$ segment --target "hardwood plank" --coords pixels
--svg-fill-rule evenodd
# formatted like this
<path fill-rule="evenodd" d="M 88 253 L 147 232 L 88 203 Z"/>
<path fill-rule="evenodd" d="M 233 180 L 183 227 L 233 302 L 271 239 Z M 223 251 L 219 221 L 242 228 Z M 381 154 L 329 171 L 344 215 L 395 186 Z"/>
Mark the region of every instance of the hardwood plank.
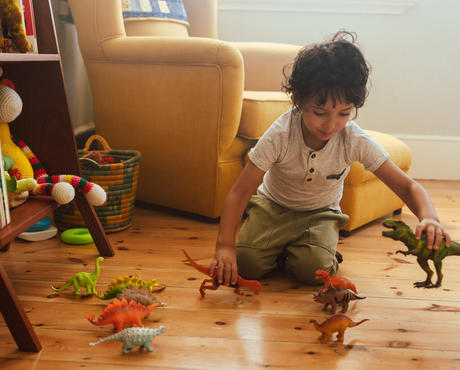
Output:
<path fill-rule="evenodd" d="M 41 354 L 20 353 L 4 322 L 0 320 L 0 368 L 17 369 L 75 369 L 83 367 L 91 369 L 151 368 L 160 369 L 254 369 L 268 367 L 287 369 L 321 368 L 328 369 L 405 369 L 417 367 L 423 369 L 456 369 L 460 367 L 460 348 L 458 344 L 460 325 L 460 261 L 453 256 L 445 259 L 443 287 L 436 289 L 417 289 L 412 287 L 413 281 L 425 279 L 425 274 L 417 264 L 414 257 L 395 254 L 402 244 L 381 236 L 383 217 L 340 241 L 339 248 L 345 258 L 338 273 L 351 279 L 366 299 L 352 302 L 347 315 L 356 321 L 366 318 L 370 320 L 355 328 L 348 329 L 345 334 L 345 346 L 319 344 L 318 334 L 309 323 L 309 319 L 323 320 L 329 317 L 312 298 L 315 287 L 302 285 L 280 271 L 262 281 L 263 289 L 260 295 L 236 296 L 230 288 L 222 287 L 200 299 L 198 288 L 204 276 L 186 263 L 181 249 L 185 247 L 200 264 L 208 264 L 212 256 L 218 225 L 198 218 L 160 209 L 137 208 L 134 213 L 133 228 L 107 236 L 117 255 L 103 260 L 96 290 L 102 291 L 110 281 L 121 275 L 138 274 L 145 279 L 156 278 L 168 287 L 156 295 L 158 299 L 167 303 L 168 307 L 155 309 L 143 322 L 147 326 L 165 325 L 168 331 L 153 340 L 155 352 L 142 353 L 135 349 L 128 355 L 122 355 L 120 342 L 106 342 L 90 348 L 87 343 L 113 333 L 111 326 L 95 327 L 85 319 L 86 315 L 99 315 L 110 301 L 101 301 L 95 297 L 83 298 L 74 296 L 71 289 L 54 294 L 49 285 L 60 285 L 78 271 L 93 271 L 97 253 L 95 246 L 67 246 L 55 238 L 36 244 L 15 240 L 9 252 L 0 254 L 0 259 L 43 346 Z M 454 239 L 460 240 L 460 182 L 428 182 L 424 184 L 432 196 L 438 211 Z M 417 220 L 404 208 L 402 215 L 396 217 L 414 226 Z"/>

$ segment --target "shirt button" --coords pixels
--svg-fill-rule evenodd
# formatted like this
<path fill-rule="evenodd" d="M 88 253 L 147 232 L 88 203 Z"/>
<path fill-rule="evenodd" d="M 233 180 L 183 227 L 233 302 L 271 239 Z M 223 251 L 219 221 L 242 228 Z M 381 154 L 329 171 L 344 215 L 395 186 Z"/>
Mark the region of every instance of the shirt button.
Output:
<path fill-rule="evenodd" d="M 308 182 L 312 181 L 312 178 L 308 178 L 307 180 Z"/>
<path fill-rule="evenodd" d="M 311 158 L 314 158 L 312 159 L 316 158 L 316 154 L 314 152 L 311 156 Z"/>
<path fill-rule="evenodd" d="M 315 171 L 314 168 L 310 168 L 309 171 L 311 173 L 313 173 Z"/>

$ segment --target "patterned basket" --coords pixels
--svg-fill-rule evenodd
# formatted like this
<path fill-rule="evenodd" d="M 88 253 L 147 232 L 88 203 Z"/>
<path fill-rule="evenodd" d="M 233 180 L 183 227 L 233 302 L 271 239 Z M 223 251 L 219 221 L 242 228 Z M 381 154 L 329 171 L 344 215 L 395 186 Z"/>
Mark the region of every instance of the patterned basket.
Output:
<path fill-rule="evenodd" d="M 101 206 L 95 206 L 94 208 L 105 231 L 109 233 L 123 230 L 129 227 L 131 223 L 133 212 L 139 172 L 139 166 L 141 155 L 139 151 L 131 150 L 112 150 L 104 138 L 98 135 L 92 135 L 87 141 L 83 149 L 78 151 L 80 159 L 82 177 L 101 186 L 107 192 L 107 200 L 105 204 Z M 60 229 L 64 229 L 80 227 L 87 227 L 75 203 L 71 202 L 56 209 L 54 213 L 54 219 L 56 226 Z M 109 164 L 100 164 L 91 159 L 82 157 L 88 153 L 93 141 L 99 142 L 104 149 L 96 153 L 104 157 L 112 157 L 114 162 Z"/>

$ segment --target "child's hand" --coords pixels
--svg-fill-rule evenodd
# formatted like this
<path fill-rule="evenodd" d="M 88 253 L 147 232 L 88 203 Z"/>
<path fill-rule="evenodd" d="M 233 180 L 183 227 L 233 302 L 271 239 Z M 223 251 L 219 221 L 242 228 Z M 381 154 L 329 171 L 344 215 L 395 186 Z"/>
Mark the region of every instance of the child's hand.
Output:
<path fill-rule="evenodd" d="M 415 237 L 419 240 L 424 230 L 427 235 L 427 248 L 437 250 L 444 237 L 446 247 L 449 247 L 451 243 L 451 239 L 448 233 L 445 231 L 440 223 L 433 219 L 428 218 L 424 219 L 416 226 Z"/>
<path fill-rule="evenodd" d="M 217 247 L 214 258 L 210 266 L 210 271 L 217 270 L 217 280 L 219 284 L 223 284 L 227 286 L 236 284 L 237 280 L 237 267 L 236 256 L 233 247 Z"/>

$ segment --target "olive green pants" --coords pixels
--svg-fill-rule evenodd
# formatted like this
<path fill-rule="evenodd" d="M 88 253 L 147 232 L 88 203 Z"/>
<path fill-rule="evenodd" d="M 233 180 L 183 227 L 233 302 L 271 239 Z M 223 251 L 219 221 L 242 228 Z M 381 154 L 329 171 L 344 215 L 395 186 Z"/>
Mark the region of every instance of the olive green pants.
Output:
<path fill-rule="evenodd" d="M 338 263 L 335 256 L 339 229 L 348 222 L 349 217 L 337 211 L 325 208 L 311 211 L 294 211 L 281 207 L 274 202 L 261 195 L 253 195 L 246 209 L 247 217 L 241 227 L 238 239 L 235 245 L 239 274 L 247 279 L 260 279 L 275 269 L 280 257 L 284 259 L 285 269 L 291 273 L 300 281 L 306 284 L 322 284 L 321 280 L 315 280 L 315 270 L 322 269 L 328 271 L 331 275 L 337 273 Z"/>

